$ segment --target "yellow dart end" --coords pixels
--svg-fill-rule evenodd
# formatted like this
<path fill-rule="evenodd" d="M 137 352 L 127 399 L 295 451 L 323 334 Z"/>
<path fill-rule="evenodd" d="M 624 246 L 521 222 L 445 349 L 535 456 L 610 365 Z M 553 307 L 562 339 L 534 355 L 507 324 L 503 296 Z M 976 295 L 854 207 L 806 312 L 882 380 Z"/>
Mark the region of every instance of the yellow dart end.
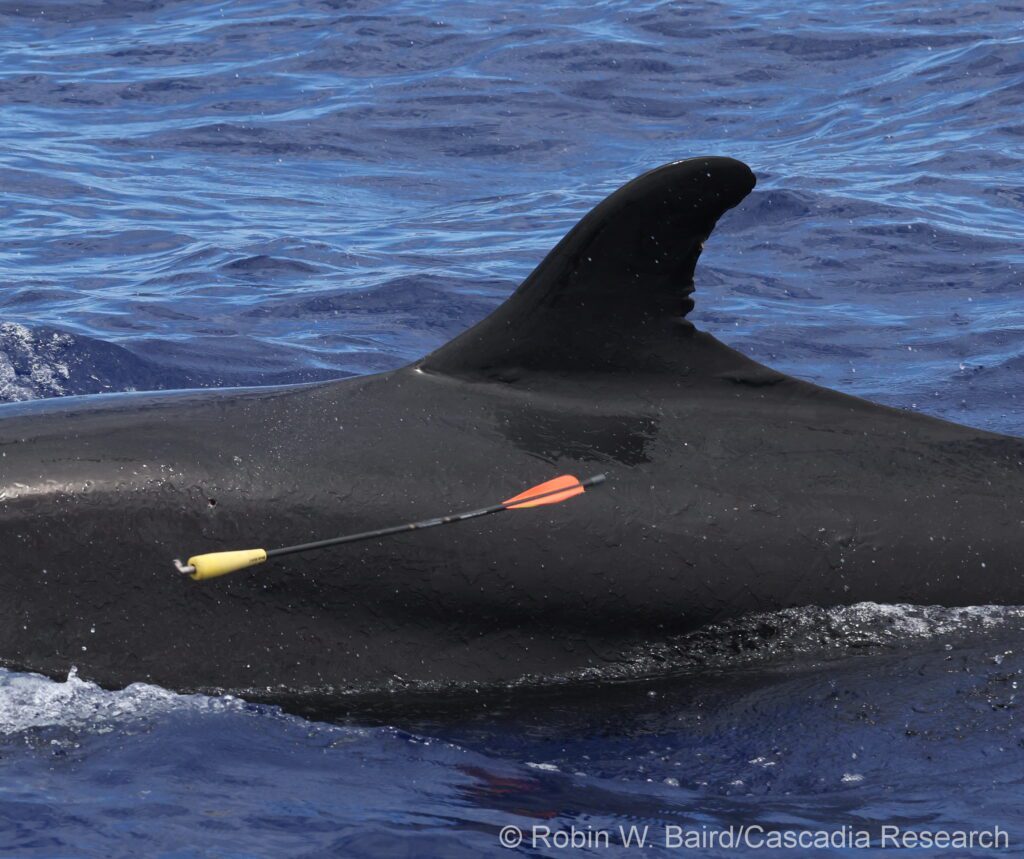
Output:
<path fill-rule="evenodd" d="M 187 564 L 195 570 L 190 574 L 190 578 L 197 581 L 208 579 L 225 575 L 241 569 L 265 562 L 268 556 L 265 549 L 250 549 L 233 551 L 210 553 L 189 557 Z"/>

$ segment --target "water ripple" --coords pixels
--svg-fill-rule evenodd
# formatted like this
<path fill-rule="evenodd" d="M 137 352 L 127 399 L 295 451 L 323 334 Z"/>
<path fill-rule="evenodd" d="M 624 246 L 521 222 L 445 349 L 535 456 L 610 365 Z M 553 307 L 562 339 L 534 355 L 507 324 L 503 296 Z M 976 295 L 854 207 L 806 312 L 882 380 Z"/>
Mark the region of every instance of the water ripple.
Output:
<path fill-rule="evenodd" d="M 457 326 L 435 325 L 336 350 L 355 329 L 413 315 L 412 295 L 388 287 L 406 278 L 434 278 L 456 306 L 479 289 L 495 300 L 508 293 L 570 225 L 619 183 L 659 162 L 716 151 L 749 160 L 761 178 L 758 192 L 721 224 L 698 273 L 697 320 L 734 345 L 780 368 L 854 393 L 1017 433 L 1023 413 L 1009 390 L 1022 349 L 1020 222 L 1022 202 L 1020 11 L 1011 4 L 947 12 L 903 3 L 809 4 L 787 11 L 767 2 L 548 4 L 541 8 L 378 2 L 197 3 L 191 2 L 0 3 L 0 204 L 7 228 L 0 240 L 0 320 L 116 345 L 175 376 L 184 343 L 193 346 L 192 382 L 213 385 L 246 348 L 280 355 L 272 370 L 235 376 L 253 384 L 398 365 L 444 341 Z M 304 300 L 350 290 L 382 289 L 376 317 L 295 313 Z M 123 382 L 133 388 L 155 384 L 148 368 Z M 28 385 L 18 395 L 53 396 L 55 387 Z M 480 309 L 468 306 L 452 316 L 468 324 Z M 960 364 L 986 368 L 964 379 Z"/>

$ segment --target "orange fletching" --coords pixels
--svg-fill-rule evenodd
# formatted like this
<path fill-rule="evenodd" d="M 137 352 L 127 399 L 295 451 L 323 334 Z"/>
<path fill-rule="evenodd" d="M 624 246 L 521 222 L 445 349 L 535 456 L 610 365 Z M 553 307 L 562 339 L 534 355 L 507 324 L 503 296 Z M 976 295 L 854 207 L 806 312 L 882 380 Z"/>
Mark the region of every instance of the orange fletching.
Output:
<path fill-rule="evenodd" d="M 577 478 L 571 475 L 563 475 L 533 487 L 503 502 L 504 506 L 508 509 L 523 509 L 550 504 L 558 503 L 585 492 Z M 540 498 L 535 496 L 546 496 Z"/>

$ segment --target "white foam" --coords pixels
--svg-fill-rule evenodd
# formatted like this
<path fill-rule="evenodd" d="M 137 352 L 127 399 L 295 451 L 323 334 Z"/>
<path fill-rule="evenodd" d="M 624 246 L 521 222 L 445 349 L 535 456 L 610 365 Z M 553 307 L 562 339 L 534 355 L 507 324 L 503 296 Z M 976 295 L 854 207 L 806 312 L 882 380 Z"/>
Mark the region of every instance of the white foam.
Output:
<path fill-rule="evenodd" d="M 969 636 L 1024 621 L 1024 606 L 976 606 L 955 608 L 864 602 L 849 606 L 824 609 L 814 606 L 751 614 L 710 625 L 684 635 L 639 645 L 620 662 L 551 676 L 525 676 L 508 683 L 507 687 L 632 679 L 675 673 L 725 669 L 769 661 L 839 656 L 849 651 L 863 652 L 863 648 L 893 650 L 917 641 Z M 95 731 L 113 730 L 117 725 L 182 710 L 204 713 L 238 712 L 248 706 L 243 700 L 230 696 L 181 695 L 143 682 L 112 693 L 79 678 L 74 669 L 62 683 L 32 674 L 14 673 L 0 669 L 0 736 L 48 726 Z M 757 757 L 751 764 L 772 765 Z M 541 769 L 548 765 L 531 762 L 530 767 Z M 418 686 L 426 692 L 432 685 L 425 683 Z"/>
<path fill-rule="evenodd" d="M 854 651 L 892 650 L 920 642 L 930 642 L 985 633 L 1012 624 L 1019 626 L 1024 618 L 1024 606 L 985 606 L 952 607 L 865 602 L 828 609 L 812 606 L 747 614 L 698 628 L 692 632 L 640 644 L 629 650 L 622 660 L 551 677 L 523 676 L 509 686 L 585 681 L 592 682 L 640 678 L 680 672 L 690 673 L 731 668 L 760 663 L 835 657 Z"/>
<path fill-rule="evenodd" d="M 213 697 L 198 695 L 180 695 L 152 685 L 134 684 L 120 691 L 107 691 L 90 682 L 81 680 L 73 668 L 65 682 L 57 682 L 35 674 L 15 673 L 0 669 L 0 734 L 10 735 L 34 729 L 57 727 L 101 733 L 113 730 L 128 723 L 182 710 L 213 714 L 240 710 L 246 705 L 241 700 L 229 696 Z"/>
<path fill-rule="evenodd" d="M 0 324 L 0 401 L 24 401 L 44 397 L 60 396 L 66 392 L 65 382 L 70 378 L 70 369 L 65 357 L 68 351 L 75 343 L 75 338 L 68 333 L 52 331 L 37 335 L 27 327 L 18 323 L 4 322 Z"/>
<path fill-rule="evenodd" d="M 829 609 L 822 612 L 836 632 L 850 631 L 860 627 L 868 627 L 906 638 L 932 638 L 963 631 L 978 631 L 991 628 L 1009 621 L 1024 618 L 1024 607 L 991 605 L 958 607 L 926 606 L 906 604 L 881 604 L 873 602 L 863 602 L 848 606 Z"/>

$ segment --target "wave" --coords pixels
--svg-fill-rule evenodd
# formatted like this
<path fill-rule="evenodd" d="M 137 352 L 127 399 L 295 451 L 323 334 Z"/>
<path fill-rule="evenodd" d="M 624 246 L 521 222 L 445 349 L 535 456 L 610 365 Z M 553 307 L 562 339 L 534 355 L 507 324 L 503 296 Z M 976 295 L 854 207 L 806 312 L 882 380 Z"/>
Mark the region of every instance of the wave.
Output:
<path fill-rule="evenodd" d="M 58 397 L 116 392 L 298 383 L 344 377 L 352 373 L 335 368 L 295 366 L 294 349 L 258 349 L 245 340 L 239 355 L 237 340 L 220 345 L 222 360 L 219 367 L 211 367 L 203 349 L 197 344 L 182 345 L 173 342 L 147 341 L 146 351 L 160 360 L 144 357 L 122 346 L 91 337 L 45 326 L 29 326 L 4 321 L 0 326 L 0 403 Z"/>

